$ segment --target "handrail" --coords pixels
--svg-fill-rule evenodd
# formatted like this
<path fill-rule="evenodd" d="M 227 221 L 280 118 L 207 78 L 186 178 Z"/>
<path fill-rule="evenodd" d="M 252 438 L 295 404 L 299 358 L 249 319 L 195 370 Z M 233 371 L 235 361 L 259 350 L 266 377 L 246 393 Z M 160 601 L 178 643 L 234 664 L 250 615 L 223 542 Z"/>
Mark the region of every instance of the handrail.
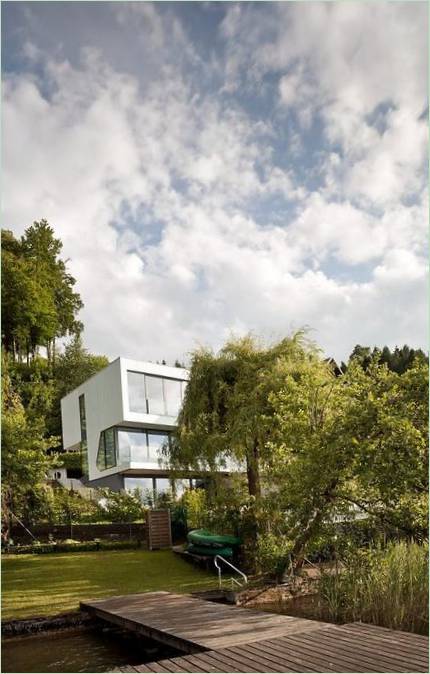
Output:
<path fill-rule="evenodd" d="M 236 567 L 223 557 L 220 555 L 216 555 L 214 558 L 214 564 L 218 571 L 218 577 L 219 587 L 221 590 L 222 584 L 222 570 L 217 561 L 218 560 L 222 561 L 233 569 L 237 573 L 244 578 L 245 584 L 247 584 L 248 580 L 246 575 L 242 571 Z M 231 584 L 236 583 L 240 588 L 242 585 L 237 579 L 231 578 Z"/>

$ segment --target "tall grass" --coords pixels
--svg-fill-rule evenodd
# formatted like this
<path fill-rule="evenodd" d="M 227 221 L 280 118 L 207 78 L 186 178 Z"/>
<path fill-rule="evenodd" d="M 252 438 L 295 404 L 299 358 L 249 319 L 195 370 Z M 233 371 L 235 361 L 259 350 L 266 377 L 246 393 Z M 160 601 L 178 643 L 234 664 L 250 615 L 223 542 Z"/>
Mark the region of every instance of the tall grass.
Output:
<path fill-rule="evenodd" d="M 385 549 L 358 551 L 346 563 L 345 569 L 334 575 L 324 574 L 320 583 L 320 595 L 322 607 L 331 619 L 337 622 L 345 622 L 362 621 L 390 628 L 425 634 L 428 634 L 428 544 L 422 545 L 405 542 L 390 543 Z"/>

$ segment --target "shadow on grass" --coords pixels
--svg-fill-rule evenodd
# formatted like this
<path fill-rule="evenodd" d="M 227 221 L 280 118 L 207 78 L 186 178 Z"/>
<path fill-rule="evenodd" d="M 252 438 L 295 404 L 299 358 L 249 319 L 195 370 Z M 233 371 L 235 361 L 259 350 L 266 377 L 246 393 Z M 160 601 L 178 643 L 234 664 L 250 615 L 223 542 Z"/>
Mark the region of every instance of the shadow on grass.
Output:
<path fill-rule="evenodd" d="M 217 578 L 214 574 L 192 566 L 171 551 L 131 551 L 127 550 L 43 555 L 28 555 L 4 557 L 2 561 L 2 607 L 3 619 L 18 618 L 39 615 L 47 615 L 77 609 L 81 600 L 108 596 L 162 590 L 180 593 L 211 589 L 217 586 Z"/>

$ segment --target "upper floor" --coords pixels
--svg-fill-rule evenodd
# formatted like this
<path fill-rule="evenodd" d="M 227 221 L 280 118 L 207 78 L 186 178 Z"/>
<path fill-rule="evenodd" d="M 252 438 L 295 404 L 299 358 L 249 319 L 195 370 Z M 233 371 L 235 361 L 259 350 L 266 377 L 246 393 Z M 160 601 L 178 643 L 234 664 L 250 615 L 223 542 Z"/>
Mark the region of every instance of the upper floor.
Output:
<path fill-rule="evenodd" d="M 182 368 L 118 358 L 63 398 L 61 404 L 63 439 L 63 449 L 78 449 L 84 447 L 86 451 L 89 480 L 97 479 L 113 473 L 130 469 L 150 469 L 157 465 L 162 445 L 176 425 L 178 413 L 181 407 L 188 379 L 188 371 Z"/>

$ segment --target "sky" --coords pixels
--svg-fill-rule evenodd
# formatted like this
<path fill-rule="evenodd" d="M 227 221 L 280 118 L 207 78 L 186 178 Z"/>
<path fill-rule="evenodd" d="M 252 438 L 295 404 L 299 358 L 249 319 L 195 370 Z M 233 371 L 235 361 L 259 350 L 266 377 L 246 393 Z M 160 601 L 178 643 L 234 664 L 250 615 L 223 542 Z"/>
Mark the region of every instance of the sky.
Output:
<path fill-rule="evenodd" d="M 3 226 L 20 235 L 34 220 L 47 219 L 64 245 L 63 251 L 85 305 L 80 317 L 85 326 L 84 343 L 92 352 L 144 360 L 187 361 L 189 352 L 202 345 L 217 349 L 230 337 L 251 332 L 273 342 L 304 326 L 328 356 L 344 361 L 356 344 L 427 347 L 428 112 L 427 89 L 427 2 L 329 2 L 2 2 Z"/>

